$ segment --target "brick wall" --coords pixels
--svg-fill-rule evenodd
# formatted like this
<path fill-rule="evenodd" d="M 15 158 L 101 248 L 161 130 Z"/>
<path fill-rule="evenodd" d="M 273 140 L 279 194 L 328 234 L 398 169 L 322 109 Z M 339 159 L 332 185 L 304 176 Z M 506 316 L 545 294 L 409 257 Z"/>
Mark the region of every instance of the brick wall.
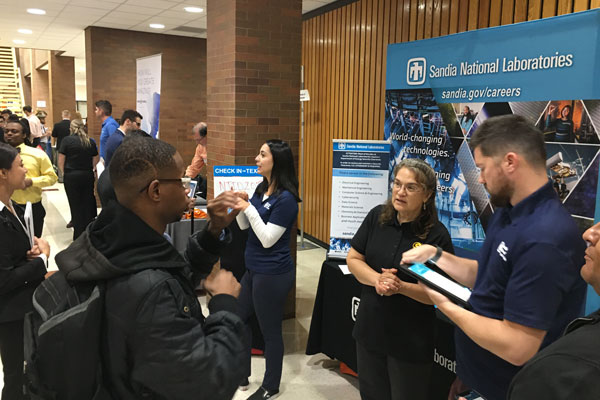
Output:
<path fill-rule="evenodd" d="M 190 130 L 196 122 L 206 120 L 206 40 L 194 38 L 93 27 L 89 27 L 85 29 L 86 51 L 86 70 L 88 109 L 88 125 L 90 134 L 98 140 L 102 125 L 94 116 L 94 102 L 104 98 L 110 101 L 113 107 L 113 117 L 118 120 L 124 110 L 129 108 L 136 109 L 136 58 L 162 53 L 161 101 L 160 108 L 160 138 L 174 145 L 182 155 L 185 162 L 189 163 L 193 156 L 195 147 Z"/>
<path fill-rule="evenodd" d="M 52 113 L 46 118 L 46 125 L 51 128 L 54 123 L 58 122 L 62 120 L 61 110 L 69 109 L 73 114 L 76 109 L 75 92 L 75 76 L 74 57 L 59 56 L 54 52 L 50 52 L 49 63 L 49 80 L 50 102 L 52 105 Z"/>
<path fill-rule="evenodd" d="M 207 76 L 207 109 L 209 132 L 207 151 L 209 168 L 208 193 L 210 197 L 213 190 L 212 165 L 255 165 L 254 159 L 262 144 L 268 139 L 277 138 L 287 141 L 291 147 L 298 167 L 300 105 L 299 100 L 301 49 L 301 0 L 208 0 L 207 7 L 210 11 L 207 32 L 208 41 Z M 284 317 L 293 317 L 295 313 L 295 287 L 289 292 L 284 309 Z M 290 248 L 295 261 L 296 253 L 296 231 L 294 227 L 290 240 Z"/>
<path fill-rule="evenodd" d="M 52 105 L 50 100 L 49 85 L 49 77 L 48 70 L 39 70 L 32 66 L 44 64 L 39 60 L 47 60 L 47 55 L 48 51 L 42 50 L 34 50 L 32 53 L 31 86 L 31 106 L 35 114 L 39 110 L 45 110 L 50 116 L 52 113 Z M 37 101 L 46 101 L 46 107 L 37 107 Z"/>
<path fill-rule="evenodd" d="M 208 19 L 208 58 L 207 63 L 208 75 L 208 120 L 210 131 L 208 146 L 209 165 L 255 165 L 254 159 L 260 147 L 267 139 L 279 138 L 290 142 L 297 162 L 299 149 L 299 102 L 301 47 L 301 0 L 207 0 L 211 15 Z M 212 179 L 209 179 L 209 193 L 212 192 Z"/>

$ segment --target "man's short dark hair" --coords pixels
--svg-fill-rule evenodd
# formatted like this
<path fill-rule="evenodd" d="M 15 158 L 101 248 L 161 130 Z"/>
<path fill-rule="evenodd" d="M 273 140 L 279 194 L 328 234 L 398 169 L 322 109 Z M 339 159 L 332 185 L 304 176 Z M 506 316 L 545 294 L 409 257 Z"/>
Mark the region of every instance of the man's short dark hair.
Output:
<path fill-rule="evenodd" d="M 102 110 L 103 110 L 104 114 L 108 116 L 110 116 L 112 113 L 112 107 L 111 103 L 107 100 L 100 100 L 95 102 L 95 106 Z"/>
<path fill-rule="evenodd" d="M 13 112 L 9 109 L 5 109 L 1 111 L 0 110 L 0 114 L 6 114 L 11 115 L 12 113 Z"/>
<path fill-rule="evenodd" d="M 485 157 L 503 156 L 507 153 L 512 151 L 523 156 L 531 166 L 545 168 L 546 162 L 546 151 L 543 133 L 528 120 L 522 116 L 509 114 L 501 116 L 493 117 L 488 119 L 476 129 L 470 141 L 470 146 L 473 151 L 478 148 Z"/>
<path fill-rule="evenodd" d="M 176 153 L 175 147 L 163 141 L 154 138 L 132 137 L 123 141 L 115 152 L 111 160 L 109 168 L 111 180 L 120 202 L 122 201 L 119 193 L 128 195 L 136 193 L 140 189 L 139 182 L 147 183 L 153 179 L 158 178 L 161 171 L 168 168 L 172 168 L 176 165 L 173 157 Z"/>
<path fill-rule="evenodd" d="M 131 137 L 137 137 L 152 138 L 152 136 L 148 134 L 148 133 L 141 129 L 137 129 L 130 131 L 126 137 L 123 139 L 126 140 Z"/>
<path fill-rule="evenodd" d="M 28 112 L 26 113 L 31 113 L 32 111 L 32 107 L 30 105 L 26 105 L 23 107 L 23 111 Z"/>
<path fill-rule="evenodd" d="M 143 119 L 142 115 L 136 111 L 134 110 L 128 109 L 126 110 L 125 110 L 120 120 L 120 125 L 124 124 L 125 120 L 128 120 L 135 123 L 135 119 L 138 118 Z"/>
<path fill-rule="evenodd" d="M 205 137 L 207 134 L 207 125 L 202 125 L 199 129 L 199 133 L 200 137 Z"/>

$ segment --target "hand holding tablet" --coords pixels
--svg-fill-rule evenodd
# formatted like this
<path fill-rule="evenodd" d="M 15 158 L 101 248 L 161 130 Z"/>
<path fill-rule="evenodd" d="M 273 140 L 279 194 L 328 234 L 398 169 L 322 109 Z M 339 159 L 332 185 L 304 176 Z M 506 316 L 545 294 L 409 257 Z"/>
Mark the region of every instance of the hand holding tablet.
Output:
<path fill-rule="evenodd" d="M 453 302 L 466 308 L 470 307 L 468 303 L 471 293 L 469 289 L 459 284 L 437 272 L 425 264 L 419 263 L 415 263 L 411 265 L 407 264 L 401 264 L 400 269 L 424 284 L 428 287 L 440 293 L 449 298 Z M 433 263 L 427 262 L 426 264 L 434 265 Z"/>

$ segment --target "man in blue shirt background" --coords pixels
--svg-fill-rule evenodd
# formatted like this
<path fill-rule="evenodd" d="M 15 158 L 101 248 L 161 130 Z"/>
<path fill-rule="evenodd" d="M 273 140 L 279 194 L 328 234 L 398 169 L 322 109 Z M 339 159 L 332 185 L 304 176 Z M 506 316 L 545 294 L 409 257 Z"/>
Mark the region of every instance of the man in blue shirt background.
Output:
<path fill-rule="evenodd" d="M 111 135 L 106 142 L 105 155 L 105 166 L 108 167 L 113 154 L 123 141 L 124 137 L 132 131 L 139 129 L 141 125 L 141 121 L 143 118 L 141 114 L 134 110 L 129 109 L 125 110 L 120 120 L 121 125 Z"/>
<path fill-rule="evenodd" d="M 108 139 L 115 131 L 119 126 L 116 120 L 111 116 L 112 112 L 112 107 L 111 103 L 107 100 L 100 100 L 95 103 L 95 116 L 101 120 L 102 126 L 100 138 L 100 148 L 99 152 L 102 159 L 105 160 L 106 154 L 106 143 Z"/>
<path fill-rule="evenodd" d="M 543 134 L 522 116 L 506 115 L 488 119 L 477 129 L 470 143 L 480 175 L 479 180 L 489 193 L 492 205 L 498 208 L 487 226 L 486 239 L 476 260 L 461 258 L 445 252 L 438 258 L 437 264 L 458 282 L 473 289 L 469 301 L 472 311 L 468 311 L 437 292 L 427 289 L 430 298 L 459 328 L 455 334 L 457 361 L 457 375 L 467 386 L 476 390 L 489 400 L 504 400 L 511 380 L 523 365 L 541 349 L 557 339 L 569 321 L 583 314 L 586 285 L 579 275 L 579 271 L 584 262 L 585 245 L 574 220 L 565 209 L 553 189 L 546 172 L 546 155 Z M 439 254 L 435 247 L 425 245 L 404 253 L 402 262 L 423 262 Z"/>

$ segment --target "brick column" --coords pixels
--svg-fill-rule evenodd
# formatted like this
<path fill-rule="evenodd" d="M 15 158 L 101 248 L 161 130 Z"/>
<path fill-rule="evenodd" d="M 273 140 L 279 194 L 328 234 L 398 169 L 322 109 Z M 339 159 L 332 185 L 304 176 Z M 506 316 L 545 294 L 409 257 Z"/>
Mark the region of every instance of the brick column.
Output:
<path fill-rule="evenodd" d="M 76 111 L 75 89 L 75 78 L 74 57 L 59 56 L 57 52 L 51 50 L 48 62 L 49 64 L 49 82 L 50 102 L 52 106 L 52 114 L 48 115 L 46 122 L 46 126 L 52 128 L 52 124 L 62 120 L 61 112 L 66 109 L 71 111 L 72 113 Z"/>
<path fill-rule="evenodd" d="M 49 51 L 41 50 L 33 50 L 32 52 L 31 85 L 31 106 L 35 114 L 39 110 L 46 111 L 50 116 L 52 112 L 52 105 L 50 99 L 48 70 L 38 68 L 42 67 L 47 61 Z M 47 105 L 44 107 L 37 107 L 37 101 L 44 101 Z"/>
<path fill-rule="evenodd" d="M 301 53 L 302 9 L 301 0 L 208 0 L 207 43 L 207 91 L 208 139 L 207 143 L 208 169 L 208 195 L 212 198 L 213 186 L 212 166 L 217 165 L 255 165 L 254 159 L 264 141 L 274 138 L 285 140 L 290 144 L 295 157 L 296 171 L 298 167 L 300 106 L 299 101 Z M 290 292 L 284 310 L 286 317 L 293 317 L 295 313 L 295 287 Z M 296 230 L 293 229 L 290 245 L 294 259 L 296 254 Z"/>
<path fill-rule="evenodd" d="M 214 165 L 255 165 L 254 159 L 260 147 L 267 139 L 278 138 L 287 141 L 292 148 L 297 165 L 299 149 L 299 102 L 301 47 L 301 0 L 208 0 L 207 43 L 207 84 L 208 146 L 207 153 L 210 167 Z M 212 168 L 209 169 L 208 195 L 212 195 Z"/>

